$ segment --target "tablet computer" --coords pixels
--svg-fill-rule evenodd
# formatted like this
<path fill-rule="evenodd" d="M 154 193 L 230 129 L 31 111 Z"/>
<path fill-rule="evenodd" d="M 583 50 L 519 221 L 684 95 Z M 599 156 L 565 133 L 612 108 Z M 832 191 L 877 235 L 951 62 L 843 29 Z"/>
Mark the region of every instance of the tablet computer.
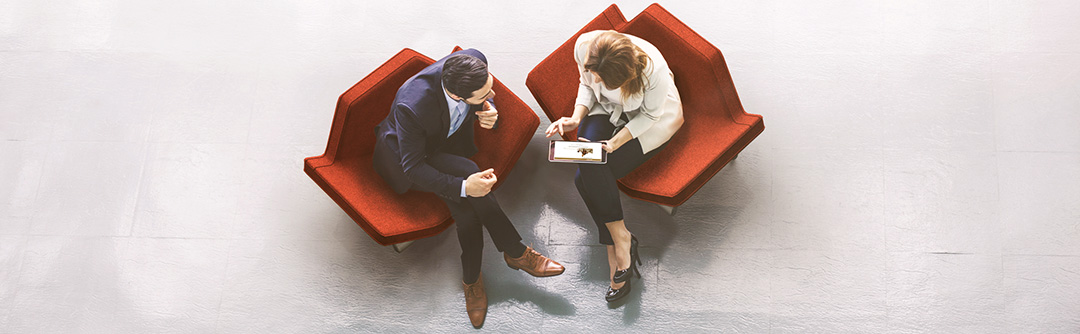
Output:
<path fill-rule="evenodd" d="M 583 163 L 604 164 L 607 162 L 607 152 L 603 150 L 601 142 L 566 141 L 552 140 L 549 146 L 549 162 Z"/>

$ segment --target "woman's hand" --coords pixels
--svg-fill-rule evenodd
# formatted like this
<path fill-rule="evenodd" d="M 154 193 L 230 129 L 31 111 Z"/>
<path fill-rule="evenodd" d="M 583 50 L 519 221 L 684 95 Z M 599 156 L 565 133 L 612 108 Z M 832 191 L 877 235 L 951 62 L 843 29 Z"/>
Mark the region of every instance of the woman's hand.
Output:
<path fill-rule="evenodd" d="M 572 117 L 562 117 L 551 124 L 547 130 L 545 131 L 546 137 L 550 137 L 557 133 L 562 136 L 567 132 L 576 130 L 578 128 L 580 121 Z"/>
<path fill-rule="evenodd" d="M 620 147 L 623 145 L 619 142 L 613 139 L 611 139 L 607 140 L 601 141 L 602 145 L 602 148 L 609 153 L 612 153 Z"/>
<path fill-rule="evenodd" d="M 603 140 L 598 142 L 602 144 L 602 149 L 609 153 L 613 152 L 623 145 L 612 138 L 608 140 Z M 584 142 L 591 142 L 591 140 L 583 137 L 579 137 L 578 140 Z"/>
<path fill-rule="evenodd" d="M 611 139 L 599 141 L 602 143 L 602 148 L 609 153 L 614 152 L 626 143 L 633 139 L 631 134 L 628 129 L 623 128 L 615 134 Z M 587 139 L 584 141 L 588 141 Z"/>

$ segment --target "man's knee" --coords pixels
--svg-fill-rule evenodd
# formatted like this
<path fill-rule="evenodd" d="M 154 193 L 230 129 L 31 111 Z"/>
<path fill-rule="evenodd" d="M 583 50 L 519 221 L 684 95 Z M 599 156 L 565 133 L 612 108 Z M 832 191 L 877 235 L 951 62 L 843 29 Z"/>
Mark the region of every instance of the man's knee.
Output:
<path fill-rule="evenodd" d="M 464 172 L 465 176 L 480 172 L 481 170 L 475 162 L 470 159 L 461 157 L 458 162 L 459 166 L 458 167 Z"/>
<path fill-rule="evenodd" d="M 439 154 L 439 155 L 431 157 L 428 160 L 429 165 L 445 173 L 461 177 L 467 177 L 475 173 L 480 172 L 480 170 L 476 163 L 470 159 L 463 157 L 450 154 Z"/>

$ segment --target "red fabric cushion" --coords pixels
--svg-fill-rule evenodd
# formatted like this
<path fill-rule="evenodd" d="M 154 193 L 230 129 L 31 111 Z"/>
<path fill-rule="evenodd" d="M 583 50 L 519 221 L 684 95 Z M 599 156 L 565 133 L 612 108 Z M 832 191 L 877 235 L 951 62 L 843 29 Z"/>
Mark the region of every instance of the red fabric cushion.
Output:
<path fill-rule="evenodd" d="M 400 195 L 395 193 L 380 177 L 373 168 L 370 154 L 356 159 L 338 161 L 328 166 L 316 170 L 318 177 L 325 181 L 327 193 L 334 197 L 336 202 L 378 243 L 388 245 L 430 236 L 437 234 L 453 223 L 449 210 L 434 194 L 412 190 Z"/>
<path fill-rule="evenodd" d="M 454 223 L 448 209 L 434 194 L 414 191 L 399 195 L 393 192 L 372 167 L 372 154 L 375 142 L 374 127 L 388 114 L 396 91 L 408 78 L 435 61 L 410 49 L 404 49 L 344 93 L 339 99 L 326 150 L 323 155 L 305 159 L 305 172 L 360 226 L 379 244 L 388 245 L 436 235 Z M 496 79 L 496 103 L 500 112 L 499 129 L 478 131 L 476 139 L 481 151 L 471 158 L 483 168 L 495 168 L 502 176 L 510 172 L 540 122 L 533 111 Z"/>
<path fill-rule="evenodd" d="M 527 77 L 526 84 L 541 108 L 550 120 L 555 120 L 562 117 L 568 117 L 572 115 L 579 81 L 576 63 L 573 57 L 574 43 L 580 34 L 595 30 L 615 30 L 627 22 L 616 5 L 612 4 L 554 51 L 532 70 Z M 564 138 L 568 140 L 576 140 L 576 131 L 565 134 Z"/>

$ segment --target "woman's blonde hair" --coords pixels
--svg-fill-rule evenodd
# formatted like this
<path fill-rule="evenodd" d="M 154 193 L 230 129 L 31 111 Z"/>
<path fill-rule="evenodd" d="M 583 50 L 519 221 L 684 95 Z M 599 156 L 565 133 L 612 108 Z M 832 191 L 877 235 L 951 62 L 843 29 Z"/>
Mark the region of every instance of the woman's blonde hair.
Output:
<path fill-rule="evenodd" d="M 624 99 L 632 95 L 642 93 L 646 84 L 644 72 L 650 59 L 647 54 L 627 37 L 615 31 L 606 31 L 599 34 L 593 41 L 588 50 L 588 56 L 583 67 L 587 70 L 599 75 L 604 84 L 610 89 L 621 88 Z"/>

